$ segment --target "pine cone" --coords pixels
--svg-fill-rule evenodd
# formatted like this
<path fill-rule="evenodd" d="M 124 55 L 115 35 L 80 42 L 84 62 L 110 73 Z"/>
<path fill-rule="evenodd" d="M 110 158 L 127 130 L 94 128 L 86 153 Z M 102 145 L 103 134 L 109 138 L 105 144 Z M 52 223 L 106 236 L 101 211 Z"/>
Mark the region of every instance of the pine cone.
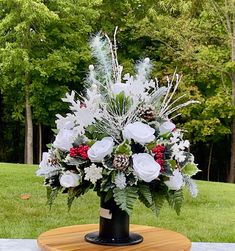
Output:
<path fill-rule="evenodd" d="M 124 170 L 128 167 L 130 162 L 129 161 L 129 156 L 124 154 L 119 154 L 115 155 L 113 162 L 113 166 L 117 169 L 120 170 Z"/>
<path fill-rule="evenodd" d="M 154 109 L 151 107 L 147 107 L 143 108 L 140 112 L 140 117 L 146 120 L 147 121 L 151 121 L 155 119 L 156 115 Z"/>

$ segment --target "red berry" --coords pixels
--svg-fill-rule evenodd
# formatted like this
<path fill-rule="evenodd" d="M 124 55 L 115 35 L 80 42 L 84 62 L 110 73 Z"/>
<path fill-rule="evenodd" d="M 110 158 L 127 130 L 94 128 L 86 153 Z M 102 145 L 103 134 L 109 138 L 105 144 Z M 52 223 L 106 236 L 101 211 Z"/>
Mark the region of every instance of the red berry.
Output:
<path fill-rule="evenodd" d="M 76 157 L 80 156 L 81 157 L 83 158 L 81 159 L 87 160 L 88 158 L 87 152 L 89 148 L 89 146 L 85 145 L 81 145 L 79 146 L 74 148 L 70 148 L 70 156 L 75 158 Z"/>
<path fill-rule="evenodd" d="M 164 162 L 164 160 L 160 158 L 155 161 L 161 166 L 163 166 Z"/>

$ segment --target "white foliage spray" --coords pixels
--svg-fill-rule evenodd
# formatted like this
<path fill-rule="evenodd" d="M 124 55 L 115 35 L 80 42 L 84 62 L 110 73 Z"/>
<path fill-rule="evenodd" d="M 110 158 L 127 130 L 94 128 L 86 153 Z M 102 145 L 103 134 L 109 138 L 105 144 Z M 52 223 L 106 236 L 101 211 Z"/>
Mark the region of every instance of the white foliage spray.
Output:
<path fill-rule="evenodd" d="M 66 123 L 75 124 L 76 129 L 80 132 L 84 132 L 85 128 L 91 124 L 95 124 L 98 131 L 112 137 L 119 144 L 122 140 L 122 131 L 127 124 L 142 120 L 140 113 L 144 107 L 153 107 L 157 113 L 156 116 L 165 119 L 174 112 L 183 107 L 196 102 L 192 100 L 179 104 L 177 103 L 185 96 L 183 95 L 172 102 L 173 97 L 180 82 L 180 76 L 175 72 L 171 80 L 167 78 L 167 86 L 160 87 L 157 79 L 150 79 L 150 74 L 152 69 L 152 65 L 149 58 L 145 58 L 136 65 L 136 75 L 125 74 L 122 78 L 122 71 L 123 67 L 118 63 L 116 37 L 117 27 L 114 34 L 113 43 L 107 35 L 103 36 L 99 33 L 93 37 L 90 42 L 91 50 L 93 55 L 97 61 L 97 66 L 89 65 L 89 73 L 86 80 L 88 88 L 86 97 L 81 97 L 82 103 L 78 100 L 75 100 L 75 93 L 67 94 L 63 101 L 71 104 L 70 107 L 72 114 L 67 114 L 67 117 L 58 117 L 57 125 L 62 125 Z M 118 93 L 114 92 L 117 88 L 121 88 Z"/>
<path fill-rule="evenodd" d="M 180 83 L 181 77 L 175 71 L 171 80 L 167 77 L 167 81 L 168 85 L 166 94 L 162 103 L 161 108 L 159 115 L 161 117 L 166 117 L 166 118 L 171 114 L 182 108 L 194 103 L 201 103 L 199 102 L 194 100 L 190 100 L 175 106 L 174 105 L 181 99 L 186 95 L 183 95 L 181 96 L 171 103 L 173 97 Z"/>
<path fill-rule="evenodd" d="M 73 90 L 70 95 L 67 93 L 65 98 L 61 99 L 65 102 L 66 102 L 70 103 L 70 107 L 69 107 L 72 113 L 67 114 L 67 116 L 63 117 L 59 115 L 57 115 L 57 128 L 60 129 L 71 124 L 73 129 L 78 131 L 79 134 L 83 134 L 85 130 L 85 128 L 94 123 L 101 117 L 101 111 L 100 106 L 102 102 L 100 98 L 100 94 L 97 93 L 97 86 L 93 84 L 91 88 L 87 89 L 87 93 L 86 97 L 82 97 L 83 102 L 75 98 L 75 93 Z M 66 128 L 69 129 L 71 128 Z"/>

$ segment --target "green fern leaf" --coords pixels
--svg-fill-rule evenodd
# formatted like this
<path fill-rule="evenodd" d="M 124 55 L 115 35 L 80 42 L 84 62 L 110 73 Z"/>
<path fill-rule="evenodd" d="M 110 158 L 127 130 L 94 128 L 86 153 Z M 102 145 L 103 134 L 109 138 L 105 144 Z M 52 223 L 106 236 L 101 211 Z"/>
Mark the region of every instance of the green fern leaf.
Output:
<path fill-rule="evenodd" d="M 151 206 L 151 210 L 155 213 L 156 216 L 159 216 L 161 208 L 162 208 L 165 200 L 165 195 L 161 192 L 153 192 L 152 194 L 153 202 Z"/>
<path fill-rule="evenodd" d="M 67 201 L 68 211 L 70 211 L 72 204 L 75 198 L 75 196 L 71 197 L 68 197 Z"/>
<path fill-rule="evenodd" d="M 151 206 L 153 203 L 152 195 L 150 190 L 149 185 L 145 184 L 141 184 L 139 187 L 138 193 L 139 195 L 139 199 L 147 208 L 151 207 Z"/>
<path fill-rule="evenodd" d="M 56 198 L 60 189 L 61 188 L 54 188 L 52 189 L 51 187 L 47 187 L 47 204 L 50 208 L 50 210 L 52 206 L 54 201 Z"/>
<path fill-rule="evenodd" d="M 71 207 L 76 195 L 76 192 L 74 188 L 70 188 L 68 191 L 68 197 L 67 201 L 68 211 L 70 211 Z"/>
<path fill-rule="evenodd" d="M 127 187 L 124 189 L 115 188 L 113 192 L 114 192 L 114 199 L 116 203 L 122 210 L 127 212 L 130 215 L 133 209 L 134 204 L 136 200 L 138 197 L 138 189 L 135 187 Z"/>
<path fill-rule="evenodd" d="M 177 191 L 172 191 L 172 190 L 168 192 L 166 197 L 169 204 L 176 212 L 178 216 L 180 213 L 181 207 L 184 199 L 183 194 L 183 190 L 181 189 Z"/>

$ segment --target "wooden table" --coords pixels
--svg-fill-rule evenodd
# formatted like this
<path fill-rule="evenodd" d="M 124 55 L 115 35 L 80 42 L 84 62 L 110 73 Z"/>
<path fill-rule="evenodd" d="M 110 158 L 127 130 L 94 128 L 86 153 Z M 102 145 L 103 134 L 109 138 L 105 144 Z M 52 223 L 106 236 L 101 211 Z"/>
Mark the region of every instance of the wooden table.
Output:
<path fill-rule="evenodd" d="M 43 251 L 90 251 L 88 250 L 97 251 L 105 250 L 114 251 L 124 250 L 127 251 L 133 250 L 144 251 L 189 251 L 191 247 L 191 243 L 189 239 L 182 235 L 176 232 L 160 228 L 138 225 L 130 225 L 130 230 L 143 236 L 144 240 L 142 243 L 134 245 L 118 247 L 116 246 L 108 246 L 92 244 L 85 241 L 84 237 L 86 233 L 97 231 L 99 227 L 98 224 L 89 224 L 87 225 L 77 225 L 59 228 L 50 230 L 41 234 L 37 239 L 38 245 Z"/>

